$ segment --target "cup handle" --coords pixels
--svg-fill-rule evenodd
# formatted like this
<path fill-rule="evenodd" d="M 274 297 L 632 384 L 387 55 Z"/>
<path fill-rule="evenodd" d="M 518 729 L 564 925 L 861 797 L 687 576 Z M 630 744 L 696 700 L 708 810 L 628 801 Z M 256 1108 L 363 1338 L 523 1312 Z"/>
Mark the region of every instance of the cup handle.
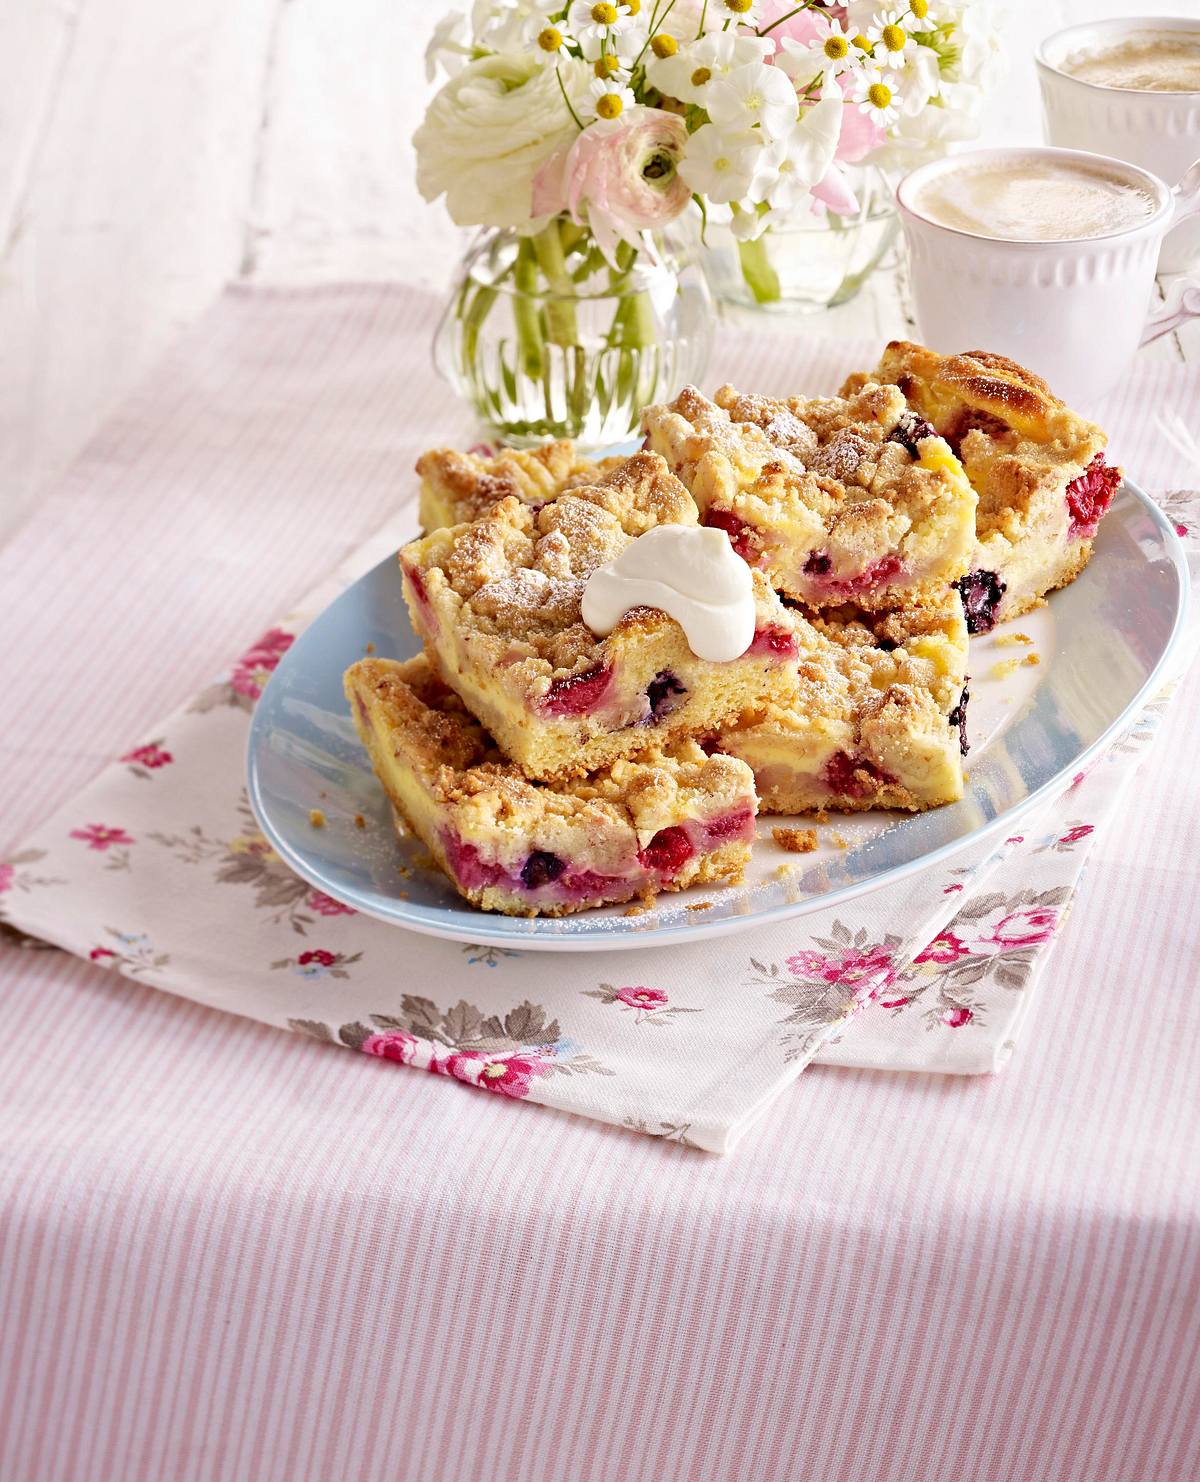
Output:
<path fill-rule="evenodd" d="M 1174 202 L 1174 213 L 1172 227 L 1200 212 L 1200 158 L 1191 165 L 1171 192 Z"/>
<path fill-rule="evenodd" d="M 1200 278 L 1192 276 L 1183 276 L 1172 283 L 1164 303 L 1147 318 L 1140 342 L 1141 347 L 1174 330 L 1186 321 L 1200 316 Z"/>

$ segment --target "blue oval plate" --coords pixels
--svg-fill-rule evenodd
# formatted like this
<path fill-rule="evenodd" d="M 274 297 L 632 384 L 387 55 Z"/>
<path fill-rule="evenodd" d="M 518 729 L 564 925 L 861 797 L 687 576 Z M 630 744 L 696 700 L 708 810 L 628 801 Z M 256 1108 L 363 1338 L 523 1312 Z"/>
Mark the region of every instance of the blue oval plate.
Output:
<path fill-rule="evenodd" d="M 628 917 L 620 906 L 559 918 L 512 918 L 480 912 L 465 903 L 429 861 L 419 841 L 397 839 L 389 807 L 354 732 L 342 690 L 342 671 L 372 645 L 381 657 L 411 658 L 421 647 L 411 628 L 394 557 L 389 556 L 343 593 L 301 634 L 281 660 L 254 712 L 249 740 L 249 797 L 264 833 L 287 864 L 308 882 L 359 911 L 409 929 L 456 940 L 528 949 L 593 950 L 656 946 L 730 933 L 826 907 L 894 882 L 1012 826 L 1016 816 L 1059 787 L 1117 734 L 1152 692 L 1182 628 L 1190 583 L 1179 539 L 1152 500 L 1126 480 L 1101 528 L 1092 562 L 1074 583 L 1016 624 L 1032 638 L 1041 663 L 995 678 L 998 661 L 1024 651 L 996 643 L 1003 630 L 972 640 L 971 756 L 966 796 L 955 804 L 913 816 L 878 812 L 838 818 L 836 830 L 846 847 L 827 845 L 803 859 L 783 853 L 771 838 L 769 818 L 763 818 L 745 884 L 662 895 L 650 910 Z M 318 799 L 328 823 L 314 830 L 308 818 Z"/>

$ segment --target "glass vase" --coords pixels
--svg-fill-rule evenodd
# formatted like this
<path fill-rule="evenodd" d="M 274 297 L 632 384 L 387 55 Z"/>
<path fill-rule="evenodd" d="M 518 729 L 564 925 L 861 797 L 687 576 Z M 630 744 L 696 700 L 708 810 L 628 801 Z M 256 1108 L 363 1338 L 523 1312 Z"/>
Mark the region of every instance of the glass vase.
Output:
<path fill-rule="evenodd" d="M 513 446 L 535 445 L 549 438 L 572 438 L 586 448 L 624 440 L 637 431 L 642 407 L 703 376 L 711 344 L 712 304 L 704 273 L 684 246 L 657 245 L 654 259 L 621 243 L 615 267 L 605 259 L 587 229 L 559 217 L 533 237 L 502 229 L 481 233 L 469 251 L 435 335 L 434 360 L 438 370 L 503 442 Z"/>
<path fill-rule="evenodd" d="M 860 207 L 854 216 L 817 215 L 807 210 L 767 229 L 756 241 L 738 241 L 728 227 L 711 223 L 706 231 L 702 261 L 714 298 L 737 307 L 787 313 L 811 312 L 845 303 L 856 295 L 896 239 L 898 223 L 891 186 L 882 172 L 874 168 L 855 171 L 853 182 Z"/>

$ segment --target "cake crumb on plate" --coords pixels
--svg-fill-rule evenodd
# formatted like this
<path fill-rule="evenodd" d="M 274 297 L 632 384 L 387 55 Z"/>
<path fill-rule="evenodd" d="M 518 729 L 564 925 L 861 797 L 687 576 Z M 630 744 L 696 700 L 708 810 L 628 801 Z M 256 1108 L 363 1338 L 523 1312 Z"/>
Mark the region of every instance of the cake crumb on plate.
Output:
<path fill-rule="evenodd" d="M 782 848 L 793 853 L 807 853 L 815 851 L 818 847 L 818 838 L 814 828 L 773 827 L 772 838 Z"/>

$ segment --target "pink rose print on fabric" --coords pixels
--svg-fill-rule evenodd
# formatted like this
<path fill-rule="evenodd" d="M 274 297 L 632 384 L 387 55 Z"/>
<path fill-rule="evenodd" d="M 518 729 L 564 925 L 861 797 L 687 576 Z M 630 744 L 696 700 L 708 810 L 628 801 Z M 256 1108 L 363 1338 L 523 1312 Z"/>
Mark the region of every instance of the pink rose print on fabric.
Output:
<path fill-rule="evenodd" d="M 635 1025 L 651 1023 L 664 1027 L 680 1015 L 701 1012 L 697 1009 L 670 1003 L 666 992 L 658 988 L 642 985 L 617 987 L 602 982 L 597 988 L 583 991 L 583 996 L 594 998 L 605 1004 L 613 1005 L 625 1013 L 631 1013 Z"/>
<path fill-rule="evenodd" d="M 306 898 L 306 906 L 321 916 L 332 917 L 343 915 L 352 916 L 358 914 L 355 910 L 321 891 L 313 889 Z"/>
<path fill-rule="evenodd" d="M 260 697 L 268 679 L 293 641 L 293 635 L 277 628 L 270 630 L 251 647 L 236 663 L 230 678 L 230 685 L 234 692 L 254 702 Z"/>
<path fill-rule="evenodd" d="M 412 1064 L 416 1056 L 419 1042 L 415 1036 L 403 1031 L 390 1031 L 371 1035 L 363 1041 L 361 1048 L 362 1052 L 404 1064 Z"/>
<path fill-rule="evenodd" d="M 529 1095 L 533 1080 L 546 1073 L 546 1062 L 532 1054 L 516 1053 L 484 1056 L 467 1053 L 452 1054 L 433 1064 L 430 1068 L 497 1094 L 519 1099 Z"/>
<path fill-rule="evenodd" d="M 100 947 L 92 949 L 89 953 L 89 959 L 94 962 L 105 962 L 111 959 L 115 959 L 117 955 L 113 950 Z"/>
<path fill-rule="evenodd" d="M 148 743 L 125 754 L 119 759 L 128 765 L 155 770 L 171 764 L 174 759 L 172 753 L 164 749 L 157 743 Z"/>
<path fill-rule="evenodd" d="M 1187 537 L 1189 533 L 1189 529 L 1187 525 L 1177 521 L 1174 524 L 1175 533 L 1182 538 Z"/>
<path fill-rule="evenodd" d="M 971 1022 L 974 1016 L 972 1010 L 964 1006 L 959 1005 L 948 1008 L 940 1016 L 940 1022 L 948 1027 L 955 1028 L 963 1027 Z"/>
<path fill-rule="evenodd" d="M 502 1014 L 486 1013 L 478 1006 L 462 999 L 446 1007 L 424 996 L 406 993 L 391 1013 L 367 1015 L 366 1019 L 332 1026 L 320 1020 L 289 1019 L 287 1027 L 326 1043 L 340 1044 L 381 1058 L 452 1078 L 471 1086 L 513 1099 L 526 1099 L 539 1079 L 559 1074 L 596 1074 L 610 1076 L 615 1073 L 562 1034 L 558 1021 L 548 1017 L 543 1006 L 524 1000 Z M 339 966 L 330 967 L 319 959 L 331 956 L 325 949 L 312 949 L 306 969 L 339 975 Z M 300 959 L 288 959 L 272 966 L 289 967 Z"/>
<path fill-rule="evenodd" d="M 1034 945 L 1050 940 L 1055 934 L 1058 924 L 1057 910 L 1046 908 L 1015 910 L 999 920 L 989 935 L 981 938 L 982 942 L 995 945 L 1005 949 Z"/>
<path fill-rule="evenodd" d="M 896 976 L 890 951 L 876 946 L 861 950 L 850 950 L 844 953 L 828 955 L 811 951 L 803 951 L 788 958 L 785 965 L 795 977 L 810 980 L 818 980 L 831 984 L 857 984 L 869 980 L 872 989 L 890 986 Z"/>
<path fill-rule="evenodd" d="M 14 881 L 16 870 L 14 865 L 9 863 L 0 863 L 0 895 L 11 889 Z"/>
<path fill-rule="evenodd" d="M 1094 825 L 1081 824 L 1073 827 L 1061 836 L 1059 842 L 1065 844 L 1073 844 L 1094 833 Z"/>
<path fill-rule="evenodd" d="M 622 987 L 617 990 L 616 997 L 622 1002 L 636 1008 L 653 1009 L 665 1006 L 668 1002 L 668 996 L 663 990 L 647 987 Z"/>
<path fill-rule="evenodd" d="M 69 837 L 86 843 L 89 849 L 103 852 L 115 846 L 123 846 L 132 845 L 136 840 L 123 829 L 99 824 L 90 824 L 85 827 L 70 831 Z"/>
<path fill-rule="evenodd" d="M 906 996 L 901 996 L 878 1000 L 879 1006 L 886 1010 L 897 1011 L 905 1007 L 913 1001 L 912 997 Z"/>
<path fill-rule="evenodd" d="M 969 955 L 969 951 L 964 942 L 948 929 L 938 935 L 924 950 L 913 958 L 914 965 L 928 962 L 941 965 L 956 962 L 959 958 Z"/>

